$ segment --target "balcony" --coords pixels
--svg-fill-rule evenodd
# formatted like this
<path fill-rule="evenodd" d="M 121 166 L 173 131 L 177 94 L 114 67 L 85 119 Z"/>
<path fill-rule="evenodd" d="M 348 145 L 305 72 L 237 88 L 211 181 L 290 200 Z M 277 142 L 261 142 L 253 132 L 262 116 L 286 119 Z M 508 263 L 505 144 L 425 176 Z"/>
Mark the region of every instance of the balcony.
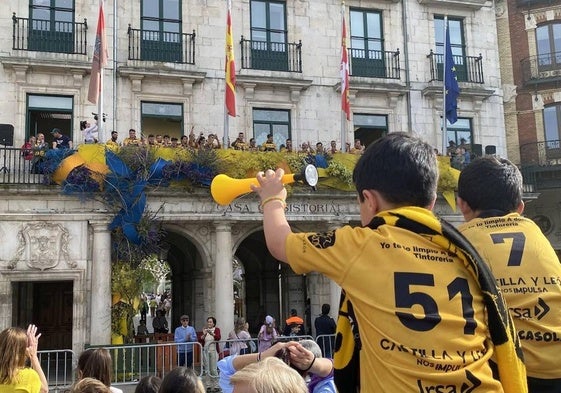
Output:
<path fill-rule="evenodd" d="M 482 59 L 481 53 L 479 56 L 453 56 L 456 70 L 456 74 L 458 82 L 465 82 L 483 84 L 484 82 Z M 427 57 L 430 62 L 430 82 L 437 80 L 442 82 L 443 78 L 443 55 L 434 53 L 432 49 Z"/>
<path fill-rule="evenodd" d="M 380 78 L 389 79 L 400 79 L 400 54 L 399 50 L 395 51 L 368 50 L 351 48 L 348 50 L 350 61 L 350 72 L 351 76 Z"/>
<path fill-rule="evenodd" d="M 521 60 L 522 75 L 524 84 L 535 86 L 541 84 L 545 84 L 553 82 L 557 82 L 561 80 L 561 52 L 555 52 L 553 53 L 547 53 L 529 57 Z"/>
<path fill-rule="evenodd" d="M 428 5 L 437 6 L 441 6 L 449 8 L 464 9 L 472 9 L 477 10 L 482 8 L 485 4 L 487 0 L 418 0 L 419 3 Z"/>
<path fill-rule="evenodd" d="M 164 62 L 191 64 L 195 64 L 195 41 L 196 33 L 180 33 L 134 29 L 129 25 L 127 33 L 129 37 L 128 42 L 128 60 L 134 60 Z"/>
<path fill-rule="evenodd" d="M 300 40 L 298 43 L 289 43 L 261 41 L 247 40 L 242 36 L 240 41 L 241 49 L 241 69 L 267 70 L 274 71 L 295 72 L 302 73 L 302 56 L 301 52 L 302 44 Z"/>
<path fill-rule="evenodd" d="M 560 140 L 552 140 L 550 141 L 545 141 L 525 144 L 520 146 L 521 168 L 524 178 L 524 183 L 533 185 L 535 191 L 557 188 L 561 188 L 561 145 Z"/>
<path fill-rule="evenodd" d="M 87 22 L 85 18 L 83 22 L 69 22 L 45 20 L 41 20 L 17 17 L 14 12 L 12 19 L 13 21 L 13 40 L 12 49 L 18 50 L 61 53 L 86 55 L 87 51 Z"/>
<path fill-rule="evenodd" d="M 558 4 L 558 0 L 516 0 L 516 3 L 519 8 L 523 8 L 530 9 L 536 7 L 550 6 L 551 5 Z"/>
<path fill-rule="evenodd" d="M 32 151 L 25 151 L 20 148 L 8 147 L 0 144 L 0 183 L 5 185 L 22 184 L 30 185 L 33 184 L 45 184 L 40 163 L 40 156 L 36 157 Z"/>

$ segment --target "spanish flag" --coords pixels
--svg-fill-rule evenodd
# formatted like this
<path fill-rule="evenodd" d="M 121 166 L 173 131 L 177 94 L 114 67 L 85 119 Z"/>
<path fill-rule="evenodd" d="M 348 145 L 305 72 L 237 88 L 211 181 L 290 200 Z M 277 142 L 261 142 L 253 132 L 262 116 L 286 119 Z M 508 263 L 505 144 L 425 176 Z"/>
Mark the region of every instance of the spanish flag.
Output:
<path fill-rule="evenodd" d="M 236 115 L 235 75 L 235 66 L 233 44 L 233 39 L 231 15 L 231 0 L 228 0 L 227 24 L 226 35 L 226 43 L 225 74 L 225 104 L 228 115 L 235 117 Z"/>

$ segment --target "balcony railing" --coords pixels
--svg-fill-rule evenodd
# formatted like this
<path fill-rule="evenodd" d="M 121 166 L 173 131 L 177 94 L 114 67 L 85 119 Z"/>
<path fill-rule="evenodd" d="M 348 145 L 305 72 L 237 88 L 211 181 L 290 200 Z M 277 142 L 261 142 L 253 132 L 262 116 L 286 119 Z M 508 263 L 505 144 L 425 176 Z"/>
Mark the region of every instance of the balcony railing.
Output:
<path fill-rule="evenodd" d="M 70 22 L 32 19 L 17 17 L 14 12 L 12 19 L 13 21 L 13 42 L 12 49 L 17 50 L 77 54 L 87 55 L 87 22 L 85 18 L 83 22 Z"/>
<path fill-rule="evenodd" d="M 302 72 L 302 57 L 301 52 L 302 44 L 300 40 L 298 43 L 288 43 L 247 40 L 242 36 L 240 41 L 241 47 L 241 67 L 244 69 L 253 69 L 277 71 L 296 72 Z"/>
<path fill-rule="evenodd" d="M 541 6 L 546 6 L 550 5 L 557 4 L 558 0 L 516 0 L 516 3 L 518 7 L 529 8 Z"/>
<path fill-rule="evenodd" d="M 26 151 L 20 148 L 10 147 L 6 147 L 0 144 L 0 184 L 43 184 L 44 177 L 42 173 L 43 169 L 41 163 L 41 152 Z"/>
<path fill-rule="evenodd" d="M 181 63 L 190 64 L 195 64 L 195 42 L 196 34 L 194 29 L 192 33 L 181 33 L 133 29 L 129 24 L 128 31 L 129 40 L 128 45 L 128 60 L 134 60 Z"/>
<path fill-rule="evenodd" d="M 390 51 L 370 50 L 350 48 L 348 51 L 350 60 L 350 72 L 352 76 L 371 77 L 391 79 L 400 79 L 400 51 Z"/>
<path fill-rule="evenodd" d="M 520 146 L 520 154 L 521 164 L 523 167 L 528 166 L 542 166 L 561 165 L 561 147 L 560 140 L 553 140 L 549 141 L 545 141 L 525 144 Z"/>
<path fill-rule="evenodd" d="M 453 56 L 456 70 L 456 74 L 458 82 L 466 82 L 483 84 L 484 82 L 482 59 L 481 53 L 479 56 Z M 431 50 L 427 57 L 430 62 L 430 81 L 443 80 L 443 55 L 435 53 Z"/>
<path fill-rule="evenodd" d="M 559 52 L 547 53 L 529 57 L 521 61 L 522 74 L 524 83 L 535 84 L 553 82 L 561 80 L 561 51 Z"/>

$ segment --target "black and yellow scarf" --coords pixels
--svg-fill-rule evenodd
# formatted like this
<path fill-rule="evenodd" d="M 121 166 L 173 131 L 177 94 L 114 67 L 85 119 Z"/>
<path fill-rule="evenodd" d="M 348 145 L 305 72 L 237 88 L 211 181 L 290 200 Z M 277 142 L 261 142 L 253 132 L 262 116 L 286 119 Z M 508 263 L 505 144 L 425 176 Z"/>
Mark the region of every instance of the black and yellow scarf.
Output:
<path fill-rule="evenodd" d="M 495 357 L 501 382 L 505 393 L 527 393 L 526 373 L 521 348 L 509 312 L 490 269 L 467 239 L 452 225 L 443 220 L 439 220 L 424 209 L 405 207 L 379 213 L 367 227 L 375 229 L 382 225 L 390 225 L 405 229 L 423 236 L 450 253 L 455 255 L 463 261 L 465 266 L 475 277 L 482 292 L 488 315 L 489 330 L 495 349 Z M 335 381 L 339 393 L 347 393 L 360 391 L 359 360 L 361 345 L 359 328 L 354 313 L 352 304 L 343 289 L 341 296 L 334 355 Z"/>

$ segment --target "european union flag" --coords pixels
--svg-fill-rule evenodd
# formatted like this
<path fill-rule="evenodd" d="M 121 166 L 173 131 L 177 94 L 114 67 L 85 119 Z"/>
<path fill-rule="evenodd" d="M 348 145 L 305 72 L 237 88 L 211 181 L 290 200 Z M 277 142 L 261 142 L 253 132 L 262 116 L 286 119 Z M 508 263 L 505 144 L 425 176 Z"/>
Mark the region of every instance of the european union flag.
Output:
<path fill-rule="evenodd" d="M 457 99 L 460 93 L 459 87 L 456 74 L 456 70 L 451 48 L 449 30 L 447 25 L 446 28 L 445 46 L 444 55 L 444 79 L 446 95 L 445 102 L 446 119 L 453 125 L 457 120 Z"/>

